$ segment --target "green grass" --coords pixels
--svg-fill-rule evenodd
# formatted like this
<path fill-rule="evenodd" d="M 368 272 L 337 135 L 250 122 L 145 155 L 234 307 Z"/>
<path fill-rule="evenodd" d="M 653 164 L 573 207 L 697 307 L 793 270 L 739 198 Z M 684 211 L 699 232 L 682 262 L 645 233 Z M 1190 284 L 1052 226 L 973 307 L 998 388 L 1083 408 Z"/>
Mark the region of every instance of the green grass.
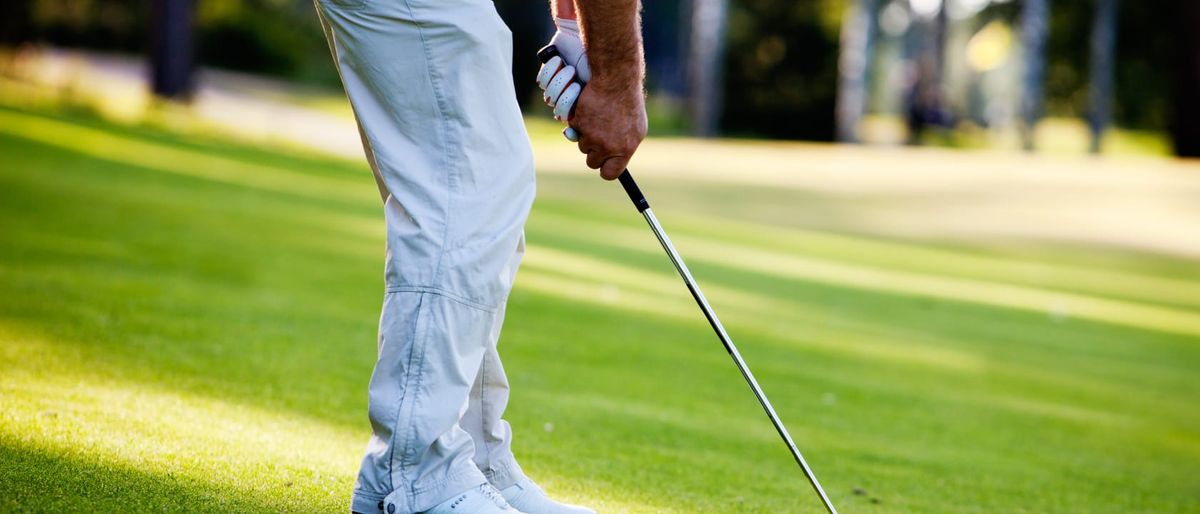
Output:
<path fill-rule="evenodd" d="M 342 512 L 366 437 L 365 390 L 375 350 L 374 331 L 382 295 L 382 226 L 373 180 L 361 164 L 69 117 L 0 109 L 0 511 Z M 650 179 L 643 180 L 671 233 L 836 504 L 850 513 L 1197 512 L 1200 498 L 1200 265 L 1176 258 L 1055 245 L 983 247 L 885 238 L 787 224 L 788 199 L 778 190 Z M 529 252 L 511 300 L 501 348 L 514 385 L 510 416 L 522 465 L 553 492 L 610 512 L 820 512 L 815 498 L 640 220 L 616 188 L 587 176 L 543 175 L 528 229 Z M 735 193 L 717 218 L 707 200 Z"/>

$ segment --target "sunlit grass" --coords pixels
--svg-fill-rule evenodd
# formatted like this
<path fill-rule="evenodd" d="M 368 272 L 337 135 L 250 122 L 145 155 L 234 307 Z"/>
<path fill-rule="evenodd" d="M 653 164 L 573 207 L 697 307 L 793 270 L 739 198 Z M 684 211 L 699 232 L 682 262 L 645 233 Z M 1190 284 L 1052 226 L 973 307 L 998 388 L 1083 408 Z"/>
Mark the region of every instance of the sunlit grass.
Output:
<path fill-rule="evenodd" d="M 1184 310 L 989 281 L 947 277 L 942 273 L 919 273 L 810 257 L 761 248 L 752 248 L 714 239 L 710 236 L 674 238 L 678 244 L 693 251 L 694 259 L 768 275 L 863 289 L 1000 306 L 1011 309 L 1032 310 L 1055 318 L 1076 316 L 1097 321 L 1125 324 L 1143 328 L 1168 331 L 1200 338 L 1200 314 Z M 644 248 L 637 237 L 645 232 L 601 223 L 543 216 L 537 223 L 557 223 L 560 229 L 571 223 L 585 227 L 581 232 L 623 247 Z M 1145 284 L 1161 284 L 1168 297 L 1175 289 L 1200 293 L 1196 286 L 1184 280 L 1173 282 L 1133 276 L 1129 277 L 1135 290 L 1146 291 Z M 912 245 L 877 245 L 873 252 L 862 252 L 866 258 L 890 254 L 878 248 L 898 250 Z M 936 270 L 941 259 L 934 259 L 925 263 L 929 270 Z M 973 258 L 949 254 L 952 262 L 962 258 L 971 263 Z M 917 254 L 947 253 L 917 250 Z M 1113 287 L 1120 287 L 1120 283 L 1108 282 Z"/>
<path fill-rule="evenodd" d="M 1039 121 L 1035 135 L 1035 146 L 1038 151 L 1054 154 L 1082 154 L 1089 151 L 1091 137 L 1086 121 L 1080 118 L 1048 117 Z M 1014 124 L 997 130 L 966 125 L 953 132 L 940 132 L 935 126 L 921 140 L 922 144 L 972 148 L 985 148 L 1017 151 L 1021 149 L 1021 142 Z M 1139 130 L 1110 125 L 1103 138 L 1102 151 L 1108 155 L 1171 155 L 1170 137 L 1164 132 Z M 887 115 L 870 115 L 864 121 L 861 131 L 866 141 L 887 144 L 903 144 L 907 138 L 907 128 L 902 117 Z"/>
<path fill-rule="evenodd" d="M 0 109 L 0 511 L 24 511 L 323 512 L 344 510 L 366 435 L 365 400 L 381 297 L 382 223 L 374 184 L 364 165 L 69 117 Z M 1019 512 L 1188 512 L 1197 502 L 1194 477 L 1200 474 L 1200 397 L 1199 268 L 1173 259 L 1066 246 L 981 248 L 761 222 L 754 200 L 787 192 L 743 189 L 715 215 L 703 200 L 729 191 L 700 177 L 655 190 L 656 209 L 834 500 L 844 512 L 966 513 Z M 509 414 L 523 466 L 556 494 L 616 512 L 820 512 L 814 498 L 639 217 L 611 184 L 551 173 L 527 228 L 529 249 L 511 301 L 501 346 L 514 388 Z M 803 148 L 764 146 L 780 156 Z M 838 205 L 835 197 L 807 207 Z"/>
<path fill-rule="evenodd" d="M 180 392 L 87 372 L 96 363 L 72 359 L 60 346 L 87 342 L 37 343 L 36 338 L 4 331 L 4 343 L 31 345 L 19 360 L 22 369 L 0 381 L 6 411 L 0 443 L 8 451 L 35 452 L 86 465 L 158 475 L 186 483 L 178 485 L 182 493 L 198 488 L 217 492 L 196 507 L 205 511 L 220 510 L 226 501 L 292 511 L 340 511 L 345 500 L 333 492 L 350 488 L 354 462 L 346 457 L 361 450 L 361 430 L 214 398 L 193 392 Z M 169 506 L 173 509 L 190 510 L 189 505 L 169 496 L 124 498 L 100 487 L 72 490 L 60 486 L 53 470 L 36 467 L 13 471 L 45 483 L 14 498 L 12 487 L 22 485 L 15 476 L 6 480 L 9 492 L 0 504 L 15 510 L 65 504 L 72 498 L 100 501 L 89 505 L 88 510 L 113 511 Z M 41 506 L 25 494 L 45 488 L 39 492 L 49 496 Z"/>

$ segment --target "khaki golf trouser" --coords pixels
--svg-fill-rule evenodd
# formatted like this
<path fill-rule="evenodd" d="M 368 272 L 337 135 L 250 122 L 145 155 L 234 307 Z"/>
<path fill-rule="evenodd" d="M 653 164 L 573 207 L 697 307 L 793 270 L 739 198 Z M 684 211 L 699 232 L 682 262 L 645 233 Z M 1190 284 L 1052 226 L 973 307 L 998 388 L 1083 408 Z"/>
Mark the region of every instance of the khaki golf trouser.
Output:
<path fill-rule="evenodd" d="M 508 400 L 508 384 L 496 348 L 507 297 L 524 248 L 522 229 L 535 193 L 531 151 L 511 83 L 511 35 L 489 0 L 316 0 L 317 8 L 362 135 L 364 148 L 383 197 L 387 230 L 386 291 L 379 330 L 378 359 L 369 386 L 369 415 L 373 431 L 354 491 L 351 509 L 358 512 L 398 514 L 423 511 L 462 491 L 489 481 L 502 489 L 524 477 L 510 451 L 511 429 L 501 418 Z"/>

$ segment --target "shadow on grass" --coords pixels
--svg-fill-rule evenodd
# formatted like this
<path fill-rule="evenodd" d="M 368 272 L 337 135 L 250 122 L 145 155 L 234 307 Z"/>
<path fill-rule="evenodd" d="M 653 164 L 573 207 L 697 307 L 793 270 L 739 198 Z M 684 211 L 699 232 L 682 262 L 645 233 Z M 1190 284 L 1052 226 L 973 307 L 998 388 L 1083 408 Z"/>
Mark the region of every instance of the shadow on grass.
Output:
<path fill-rule="evenodd" d="M 90 462 L 77 456 L 17 445 L 5 439 L 0 439 L 0 501 L 0 511 L 16 513 L 21 512 L 237 512 L 241 513 L 280 512 L 280 507 L 267 499 L 248 492 L 238 491 L 236 487 L 217 487 L 183 475 L 150 473 L 133 469 L 125 464 Z"/>

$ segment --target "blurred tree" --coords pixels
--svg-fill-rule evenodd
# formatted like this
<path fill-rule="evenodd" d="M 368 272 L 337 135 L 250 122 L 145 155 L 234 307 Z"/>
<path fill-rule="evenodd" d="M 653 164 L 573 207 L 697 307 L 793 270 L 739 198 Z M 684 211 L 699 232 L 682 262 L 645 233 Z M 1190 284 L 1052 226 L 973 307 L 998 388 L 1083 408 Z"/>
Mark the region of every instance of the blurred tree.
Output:
<path fill-rule="evenodd" d="M 311 0 L 204 0 L 198 3 L 197 22 L 197 41 L 198 61 L 203 65 L 293 79 L 333 87 L 341 84 L 329 57 L 329 52 Z"/>
<path fill-rule="evenodd" d="M 727 0 L 693 0 L 692 7 L 690 57 L 690 109 L 692 133 L 697 136 L 707 137 L 716 135 L 722 107 L 722 91 L 721 86 L 724 82 L 724 55 L 728 9 Z"/>
<path fill-rule="evenodd" d="M 1145 130 L 1166 130 L 1175 102 L 1171 92 L 1178 52 L 1183 45 L 1181 38 L 1194 29 L 1179 26 L 1182 8 L 1189 0 L 1141 0 L 1115 3 L 1112 69 L 1113 79 L 1110 104 L 1110 122 L 1124 127 Z M 1068 117 L 1089 117 L 1091 111 L 1090 74 L 1084 64 L 1090 60 L 1099 0 L 1084 2 L 1059 2 L 1054 4 L 1050 14 L 1050 33 L 1047 40 L 1045 87 L 1045 111 L 1048 115 Z"/>
<path fill-rule="evenodd" d="M 150 10 L 144 0 L 3 0 L 0 4 L 4 6 L 4 24 L 15 28 L 12 37 L 5 37 L 6 43 L 50 42 L 59 46 L 88 47 L 131 51 L 143 48 L 146 42 L 146 30 L 149 26 Z"/>
<path fill-rule="evenodd" d="M 1115 57 L 1114 52 L 1116 35 L 1117 13 L 1117 0 L 1096 0 L 1091 42 L 1088 123 L 1091 137 L 1089 149 L 1091 153 L 1100 153 L 1104 133 L 1110 118 Z"/>
<path fill-rule="evenodd" d="M 721 126 L 726 133 L 750 136 L 831 141 L 835 138 L 835 102 L 838 79 L 837 54 L 841 17 L 845 7 L 844 0 L 741 0 L 730 5 L 728 45 L 724 60 L 729 71 L 725 79 Z"/>
<path fill-rule="evenodd" d="M 1171 123 L 1171 131 L 1176 155 L 1184 157 L 1200 157 L 1200 2 L 1193 0 L 1178 0 L 1175 21 L 1176 42 L 1175 49 L 1175 75 L 1174 94 L 1175 106 L 1173 119 Z"/>
<path fill-rule="evenodd" d="M 837 139 L 842 142 L 856 143 L 860 141 L 859 129 L 867 102 L 867 85 L 877 21 L 877 0 L 853 0 L 847 4 L 841 28 L 839 57 L 838 61 L 839 79 L 836 103 L 837 131 Z"/>
<path fill-rule="evenodd" d="M 33 27 L 28 21 L 31 17 L 32 0 L 5 0 L 0 2 L 0 44 L 9 45 L 15 45 L 33 39 Z"/>
<path fill-rule="evenodd" d="M 1043 83 L 1045 76 L 1045 55 L 1047 35 L 1049 30 L 1048 7 L 1049 0 L 1024 0 L 1020 18 L 1020 36 L 1022 44 L 1024 65 L 1022 70 L 1021 89 L 1019 107 L 1020 118 L 1019 127 L 1023 148 L 1028 151 L 1034 150 L 1034 134 L 1037 123 L 1042 114 L 1043 90 Z"/>
<path fill-rule="evenodd" d="M 647 72 L 647 88 L 651 93 L 679 98 L 685 97 L 688 89 L 688 73 L 691 8 L 691 0 L 655 0 L 643 3 L 643 34 Z"/>
<path fill-rule="evenodd" d="M 152 17 L 150 53 L 151 85 L 152 92 L 161 97 L 178 100 L 188 100 L 192 94 L 194 65 L 193 40 L 194 0 L 154 0 L 153 5 L 154 13 Z"/>
<path fill-rule="evenodd" d="M 540 91 L 536 86 L 536 74 L 541 65 L 535 54 L 550 38 L 554 29 L 547 2 L 540 0 L 496 0 L 495 4 L 498 12 L 513 34 L 513 51 L 512 74 L 516 96 L 519 104 L 524 111 L 532 104 L 542 105 L 540 101 L 534 103 L 534 98 L 540 98 Z"/>

